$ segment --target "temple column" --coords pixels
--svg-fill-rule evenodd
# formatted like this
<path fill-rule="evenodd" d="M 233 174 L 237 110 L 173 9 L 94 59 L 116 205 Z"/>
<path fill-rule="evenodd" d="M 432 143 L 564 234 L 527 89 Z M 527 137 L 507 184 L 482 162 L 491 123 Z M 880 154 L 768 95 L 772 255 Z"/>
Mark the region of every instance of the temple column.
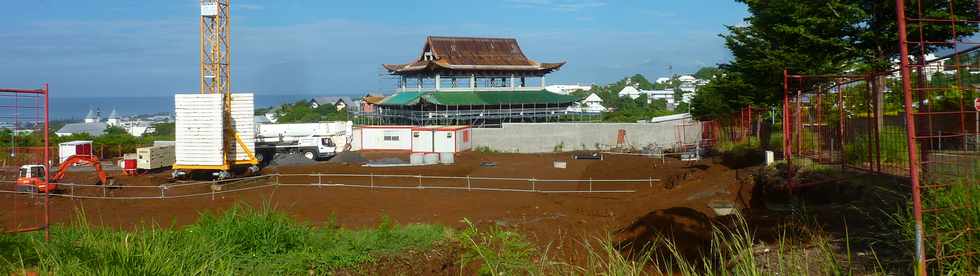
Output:
<path fill-rule="evenodd" d="M 441 86 L 441 76 L 440 74 L 436 74 L 435 77 L 435 90 L 438 91 L 440 90 Z"/>
<path fill-rule="evenodd" d="M 476 87 L 476 78 L 475 74 L 471 74 L 470 79 L 470 87 L 471 89 L 475 89 Z"/>

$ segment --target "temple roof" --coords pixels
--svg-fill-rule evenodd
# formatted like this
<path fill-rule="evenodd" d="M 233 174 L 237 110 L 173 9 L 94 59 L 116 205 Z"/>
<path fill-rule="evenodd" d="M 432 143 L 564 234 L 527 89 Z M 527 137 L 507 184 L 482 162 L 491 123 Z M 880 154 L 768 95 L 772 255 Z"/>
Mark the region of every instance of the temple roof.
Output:
<path fill-rule="evenodd" d="M 517 71 L 549 73 L 560 68 L 566 62 L 552 63 L 541 63 L 531 60 L 526 57 L 515 39 L 511 38 L 442 37 L 432 36 L 428 37 L 420 55 L 415 61 L 405 64 L 383 64 L 384 68 L 393 74 L 408 74 L 423 71 L 449 70 L 464 71 Z"/>

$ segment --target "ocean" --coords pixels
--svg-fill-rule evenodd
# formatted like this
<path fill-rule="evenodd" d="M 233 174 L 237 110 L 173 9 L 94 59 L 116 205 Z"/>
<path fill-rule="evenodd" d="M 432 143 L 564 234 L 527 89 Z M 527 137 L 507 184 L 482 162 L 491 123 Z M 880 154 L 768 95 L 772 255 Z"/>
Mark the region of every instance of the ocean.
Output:
<path fill-rule="evenodd" d="M 81 120 L 86 116 L 90 108 L 94 110 L 100 110 L 103 118 L 107 117 L 114 108 L 120 116 L 128 116 L 164 113 L 174 113 L 174 99 L 172 95 L 165 97 L 116 97 L 64 98 L 54 97 L 50 98 L 50 120 Z M 266 107 L 295 102 L 299 100 L 309 100 L 315 95 L 278 95 L 256 94 L 256 108 Z"/>

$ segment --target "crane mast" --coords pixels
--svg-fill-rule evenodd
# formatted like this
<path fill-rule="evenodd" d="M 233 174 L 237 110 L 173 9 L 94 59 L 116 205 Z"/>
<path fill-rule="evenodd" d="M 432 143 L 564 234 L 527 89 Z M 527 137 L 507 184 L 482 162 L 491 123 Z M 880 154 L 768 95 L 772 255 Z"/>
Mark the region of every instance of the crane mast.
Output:
<path fill-rule="evenodd" d="M 201 44 L 201 94 L 231 94 L 230 53 L 231 49 L 230 40 L 230 0 L 201 0 L 200 40 Z"/>

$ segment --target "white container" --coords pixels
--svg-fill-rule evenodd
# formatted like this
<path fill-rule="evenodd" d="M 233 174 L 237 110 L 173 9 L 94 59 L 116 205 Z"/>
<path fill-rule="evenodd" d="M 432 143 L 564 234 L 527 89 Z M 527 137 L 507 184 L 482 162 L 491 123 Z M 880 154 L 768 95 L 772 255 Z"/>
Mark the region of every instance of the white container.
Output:
<path fill-rule="evenodd" d="M 232 143 L 232 149 L 235 153 L 234 160 L 239 161 L 251 160 L 243 147 L 242 149 L 242 143 L 254 156 L 255 150 L 255 137 L 254 102 L 254 93 L 233 93 L 232 98 L 231 115 L 233 127 L 241 140 L 241 144 L 233 140 Z M 229 139 L 234 139 L 234 137 L 229 137 Z"/>
<path fill-rule="evenodd" d="M 410 155 L 410 164 L 415 165 L 420 165 L 424 164 L 424 158 L 425 154 L 423 153 L 413 153 L 411 154 Z"/>
<path fill-rule="evenodd" d="M 359 146 L 360 150 L 412 150 L 412 126 L 363 126 L 356 130 L 358 142 L 356 142 Z"/>
<path fill-rule="evenodd" d="M 440 163 L 439 162 L 439 154 L 437 153 L 425 153 L 423 163 L 427 165 L 431 165 Z"/>
<path fill-rule="evenodd" d="M 222 113 L 223 107 L 222 94 L 176 94 L 175 99 L 175 130 L 176 134 L 175 157 L 177 165 L 194 166 L 220 166 L 224 164 L 223 147 L 223 130 L 224 122 Z"/>
<path fill-rule="evenodd" d="M 440 163 L 444 165 L 447 165 L 454 164 L 455 160 L 454 159 L 454 153 L 450 152 L 444 152 L 439 154 L 440 156 Z"/>
<path fill-rule="evenodd" d="M 554 168 L 565 169 L 567 168 L 567 162 L 563 161 L 554 161 L 553 166 Z"/>
<path fill-rule="evenodd" d="M 70 142 L 59 143 L 59 163 L 63 163 L 65 160 L 74 155 L 92 155 L 92 141 L 70 141 Z"/>

